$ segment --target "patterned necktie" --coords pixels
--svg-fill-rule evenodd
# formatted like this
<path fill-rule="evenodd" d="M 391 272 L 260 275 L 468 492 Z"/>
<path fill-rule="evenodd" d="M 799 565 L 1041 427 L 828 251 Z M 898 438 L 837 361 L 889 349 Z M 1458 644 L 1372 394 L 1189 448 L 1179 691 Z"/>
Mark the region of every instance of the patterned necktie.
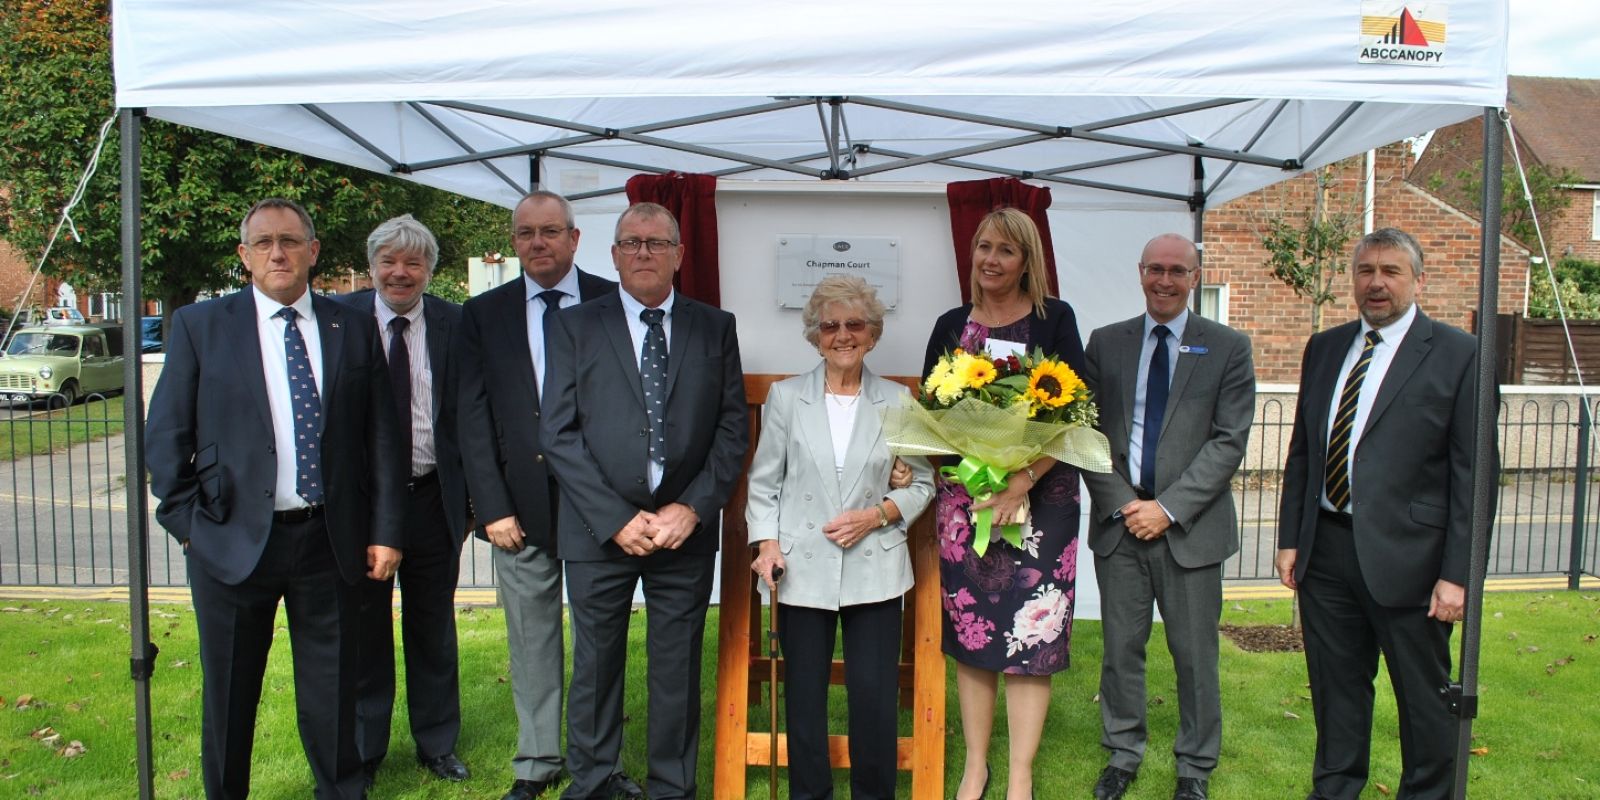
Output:
<path fill-rule="evenodd" d="M 1140 480 L 1141 488 L 1153 494 L 1156 490 L 1155 479 L 1156 454 L 1168 398 L 1169 386 L 1169 356 L 1165 341 L 1171 331 L 1164 325 L 1158 325 L 1152 330 L 1156 340 L 1147 374 L 1142 437 Z"/>
<path fill-rule="evenodd" d="M 391 337 L 388 355 L 388 372 L 400 424 L 399 429 L 401 436 L 405 473 L 408 478 L 412 475 L 413 438 L 412 419 L 412 392 L 409 347 L 405 338 L 410 322 L 405 316 L 397 316 L 388 321 Z"/>
<path fill-rule="evenodd" d="M 664 415 L 665 383 L 667 371 L 667 345 L 663 325 L 664 311 L 660 309 L 644 309 L 639 317 L 647 326 L 640 362 L 640 371 L 643 393 L 650 430 L 649 441 L 649 459 L 659 465 L 664 465 L 665 448 L 664 429 Z"/>
<path fill-rule="evenodd" d="M 1362 384 L 1372 359 L 1375 347 L 1382 339 L 1378 331 L 1372 330 L 1365 335 L 1365 343 L 1357 362 L 1351 370 L 1346 380 L 1330 434 L 1325 468 L 1325 490 L 1330 503 L 1335 509 L 1343 510 L 1350 499 L 1348 459 L 1356 412 Z"/>
<path fill-rule="evenodd" d="M 322 503 L 324 495 L 320 469 L 320 454 L 319 449 L 322 405 L 306 349 L 305 341 L 296 323 L 297 311 L 291 307 L 285 307 L 275 315 L 284 319 L 286 323 L 284 343 L 294 429 L 297 470 L 296 479 L 296 492 L 309 504 L 314 506 Z"/>

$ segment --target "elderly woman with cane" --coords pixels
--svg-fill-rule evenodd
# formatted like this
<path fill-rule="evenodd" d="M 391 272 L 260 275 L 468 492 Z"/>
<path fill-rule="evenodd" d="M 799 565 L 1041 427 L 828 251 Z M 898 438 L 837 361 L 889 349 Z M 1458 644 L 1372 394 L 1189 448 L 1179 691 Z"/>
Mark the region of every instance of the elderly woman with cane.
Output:
<path fill-rule="evenodd" d="M 776 617 L 785 664 L 790 798 L 831 798 L 834 790 L 827 743 L 827 694 L 836 630 L 842 626 L 848 707 L 851 798 L 865 799 L 895 797 L 897 671 L 903 596 L 913 583 L 906 529 L 933 498 L 931 467 L 920 457 L 898 461 L 886 448 L 881 413 L 899 403 L 905 388 L 869 372 L 862 361 L 881 336 L 885 309 L 872 288 L 858 277 L 835 275 L 821 280 L 801 315 L 806 337 L 824 359 L 812 370 L 772 385 L 765 405 L 759 443 L 749 471 L 747 518 L 751 543 L 759 549 L 751 568 L 772 588 L 775 570 L 786 571 Z"/>

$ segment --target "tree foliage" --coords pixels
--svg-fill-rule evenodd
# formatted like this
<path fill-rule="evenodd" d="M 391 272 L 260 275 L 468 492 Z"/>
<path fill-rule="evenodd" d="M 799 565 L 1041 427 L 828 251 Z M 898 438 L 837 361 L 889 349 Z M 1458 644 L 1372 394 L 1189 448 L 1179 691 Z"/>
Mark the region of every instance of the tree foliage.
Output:
<path fill-rule="evenodd" d="M 1547 231 L 1572 203 L 1572 194 L 1566 187 L 1582 182 L 1581 174 L 1569 168 L 1524 162 L 1529 187 L 1525 194 L 1513 160 L 1508 152 L 1502 174 L 1503 193 L 1501 231 L 1532 247 L 1537 247 L 1538 241 L 1535 218 Z M 1434 172 L 1427 180 L 1426 189 L 1457 206 L 1480 214 L 1483 185 L 1483 162 L 1482 157 L 1469 161 L 1454 156 L 1463 151 L 1461 139 L 1456 137 L 1447 141 L 1430 144 L 1430 149 L 1437 145 L 1460 169 L 1447 177 L 1444 171 Z"/>
<path fill-rule="evenodd" d="M 1344 271 L 1346 248 L 1356 231 L 1355 214 L 1329 209 L 1328 189 L 1332 170 L 1325 169 L 1317 173 L 1317 192 L 1315 205 L 1297 216 L 1285 213 L 1270 217 L 1259 240 L 1268 253 L 1267 267 L 1273 276 L 1311 304 L 1312 331 L 1321 330 L 1323 306 L 1335 301 L 1334 282 Z"/>
<path fill-rule="evenodd" d="M 1553 269 L 1557 287 L 1552 291 L 1550 275 L 1537 265 L 1530 275 L 1527 317 L 1559 319 L 1563 310 L 1568 319 L 1600 319 L 1600 263 L 1570 257 L 1559 260 Z M 1558 295 L 1560 299 L 1559 308 L 1555 300 Z"/>
<path fill-rule="evenodd" d="M 256 200 L 268 196 L 288 197 L 306 205 L 318 227 L 321 272 L 365 268 L 365 236 L 383 219 L 408 211 L 433 229 L 441 244 L 440 293 L 464 295 L 466 255 L 505 247 L 509 211 L 408 182 L 152 119 L 143 125 L 141 169 L 143 209 L 142 245 L 145 295 L 163 300 L 169 310 L 193 301 L 198 292 L 239 286 L 244 279 L 235 251 L 241 217 Z M 93 149 L 100 124 L 114 112 L 114 88 L 110 62 L 108 5 L 104 2 L 62 2 L 58 0 L 12 0 L 0 6 L 0 235 L 32 258 L 40 254 Z M 114 136 L 106 144 L 99 168 L 73 218 L 80 240 L 59 240 L 45 269 L 85 291 L 108 290 L 120 286 L 120 144 Z"/>

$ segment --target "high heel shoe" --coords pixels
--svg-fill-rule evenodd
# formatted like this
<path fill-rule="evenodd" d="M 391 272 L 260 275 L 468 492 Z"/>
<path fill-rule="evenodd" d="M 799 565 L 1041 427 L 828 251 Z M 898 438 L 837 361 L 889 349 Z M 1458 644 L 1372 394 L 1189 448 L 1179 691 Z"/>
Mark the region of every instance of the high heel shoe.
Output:
<path fill-rule="evenodd" d="M 990 781 L 992 777 L 992 769 L 986 765 L 985 779 L 976 800 L 986 800 L 987 793 L 990 786 Z M 956 795 L 952 800 L 960 800 L 959 793 L 959 785 Z"/>

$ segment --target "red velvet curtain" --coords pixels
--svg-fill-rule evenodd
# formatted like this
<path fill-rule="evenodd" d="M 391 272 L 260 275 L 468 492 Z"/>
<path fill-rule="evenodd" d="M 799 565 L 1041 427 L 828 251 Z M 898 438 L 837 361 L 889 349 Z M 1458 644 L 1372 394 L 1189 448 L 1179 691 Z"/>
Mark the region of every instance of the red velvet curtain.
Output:
<path fill-rule="evenodd" d="M 685 250 L 683 259 L 674 282 L 675 289 L 692 298 L 720 308 L 720 288 L 717 213 L 715 203 L 716 176 L 670 172 L 662 175 L 642 174 L 632 176 L 625 185 L 629 203 L 654 202 L 666 207 L 678 221 Z"/>
<path fill-rule="evenodd" d="M 947 183 L 947 194 L 960 290 L 963 303 L 971 301 L 970 283 L 972 240 L 982 219 L 990 212 L 1003 207 L 1014 207 L 1028 215 L 1036 225 L 1042 240 L 1050 295 L 1060 297 L 1050 229 L 1045 211 L 1051 204 L 1050 190 L 1007 177 Z"/>

